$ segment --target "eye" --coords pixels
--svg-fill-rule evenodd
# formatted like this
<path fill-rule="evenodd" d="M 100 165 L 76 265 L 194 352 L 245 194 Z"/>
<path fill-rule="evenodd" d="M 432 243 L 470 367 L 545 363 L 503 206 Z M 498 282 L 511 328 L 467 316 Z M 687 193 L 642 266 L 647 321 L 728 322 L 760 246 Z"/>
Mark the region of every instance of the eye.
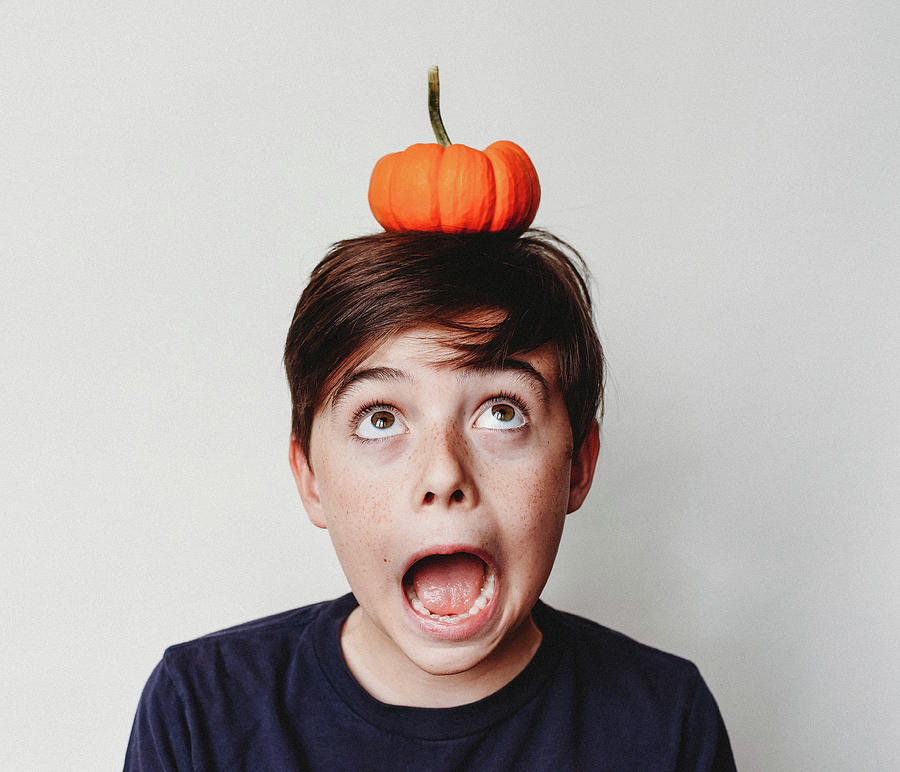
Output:
<path fill-rule="evenodd" d="M 523 410 L 511 400 L 496 398 L 487 405 L 477 418 L 474 424 L 475 428 L 506 430 L 519 428 L 525 425 L 527 421 Z"/>
<path fill-rule="evenodd" d="M 376 405 L 365 409 L 357 416 L 355 424 L 355 435 L 363 439 L 374 440 L 402 434 L 406 431 L 406 427 L 394 408 L 384 405 Z"/>

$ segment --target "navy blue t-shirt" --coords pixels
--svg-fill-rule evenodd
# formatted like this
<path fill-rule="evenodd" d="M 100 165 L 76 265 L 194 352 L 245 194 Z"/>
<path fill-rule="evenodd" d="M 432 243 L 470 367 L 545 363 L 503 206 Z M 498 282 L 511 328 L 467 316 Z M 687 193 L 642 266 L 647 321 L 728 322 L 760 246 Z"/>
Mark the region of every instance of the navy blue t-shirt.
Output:
<path fill-rule="evenodd" d="M 391 706 L 375 700 L 358 684 L 345 665 L 340 646 L 341 625 L 357 604 L 353 595 L 279 614 L 169 648 L 149 679 L 140 700 L 126 756 L 125 770 L 616 770 L 734 770 L 728 736 L 713 697 L 693 663 L 649 647 L 585 619 L 537 604 L 533 616 L 544 637 L 531 663 L 505 687 L 478 702 L 446 709 Z"/>

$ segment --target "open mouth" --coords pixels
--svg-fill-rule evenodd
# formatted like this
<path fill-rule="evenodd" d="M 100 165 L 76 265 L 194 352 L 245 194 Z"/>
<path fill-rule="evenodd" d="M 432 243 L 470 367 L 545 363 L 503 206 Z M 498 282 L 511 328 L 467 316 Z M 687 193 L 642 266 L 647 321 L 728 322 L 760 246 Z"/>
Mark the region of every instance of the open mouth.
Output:
<path fill-rule="evenodd" d="M 406 573 L 403 579 L 403 587 L 412 608 L 421 616 L 446 623 L 459 623 L 482 612 L 494 596 L 495 572 L 479 557 L 469 552 L 457 552 L 450 554 L 433 554 L 416 561 Z"/>

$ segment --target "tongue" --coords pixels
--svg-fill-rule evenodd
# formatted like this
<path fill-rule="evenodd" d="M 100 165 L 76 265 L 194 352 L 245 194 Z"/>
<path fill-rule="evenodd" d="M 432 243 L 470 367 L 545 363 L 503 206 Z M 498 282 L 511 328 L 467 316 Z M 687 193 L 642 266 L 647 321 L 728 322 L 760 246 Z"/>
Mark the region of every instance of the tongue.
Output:
<path fill-rule="evenodd" d="M 480 594 L 484 581 L 484 565 L 480 558 L 470 554 L 459 553 L 450 555 L 433 555 L 416 562 L 412 570 L 412 583 L 415 594 L 430 612 L 441 615 L 462 614 L 470 609 Z"/>

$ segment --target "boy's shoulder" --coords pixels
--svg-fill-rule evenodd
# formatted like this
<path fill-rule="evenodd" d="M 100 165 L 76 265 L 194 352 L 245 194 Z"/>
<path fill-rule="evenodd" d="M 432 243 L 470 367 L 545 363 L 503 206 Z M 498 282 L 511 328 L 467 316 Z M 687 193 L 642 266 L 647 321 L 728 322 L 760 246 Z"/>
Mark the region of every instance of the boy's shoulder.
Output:
<path fill-rule="evenodd" d="M 701 677 L 695 664 L 686 658 L 656 648 L 587 618 L 569 612 L 561 611 L 539 602 L 534 613 L 538 625 L 579 669 L 592 671 L 605 682 L 639 680 L 651 687 L 654 682 L 666 684 L 668 689 L 679 682 L 690 690 Z"/>
<path fill-rule="evenodd" d="M 352 595 L 346 595 L 336 599 L 320 602 L 277 613 L 225 628 L 166 648 L 160 666 L 163 670 L 184 675 L 220 674 L 221 667 L 256 669 L 264 665 L 267 671 L 277 670 L 280 664 L 287 666 L 296 659 L 298 651 L 313 651 L 324 628 L 332 626 L 349 613 L 356 603 Z"/>
<path fill-rule="evenodd" d="M 560 709 L 555 715 L 563 716 L 556 733 L 571 731 L 580 742 L 588 738 L 599 744 L 595 750 L 598 759 L 608 752 L 617 760 L 611 768 L 669 768 L 733 770 L 734 764 L 726 730 L 716 702 L 697 666 L 688 659 L 650 646 L 586 618 L 556 610 L 540 602 L 535 610 L 535 617 L 547 640 L 559 649 L 558 663 L 554 671 L 554 691 L 561 695 L 560 702 L 579 705 L 577 715 Z M 618 752 L 609 751 L 609 737 L 616 737 L 622 746 Z M 647 749 L 639 764 L 630 755 L 634 748 Z M 677 756 L 678 765 L 669 763 Z"/>
<path fill-rule="evenodd" d="M 307 626 L 341 599 L 318 602 L 265 616 L 211 632 L 190 640 L 171 645 L 166 651 L 176 652 L 182 649 L 239 641 L 243 639 L 287 633 L 295 633 Z"/>

